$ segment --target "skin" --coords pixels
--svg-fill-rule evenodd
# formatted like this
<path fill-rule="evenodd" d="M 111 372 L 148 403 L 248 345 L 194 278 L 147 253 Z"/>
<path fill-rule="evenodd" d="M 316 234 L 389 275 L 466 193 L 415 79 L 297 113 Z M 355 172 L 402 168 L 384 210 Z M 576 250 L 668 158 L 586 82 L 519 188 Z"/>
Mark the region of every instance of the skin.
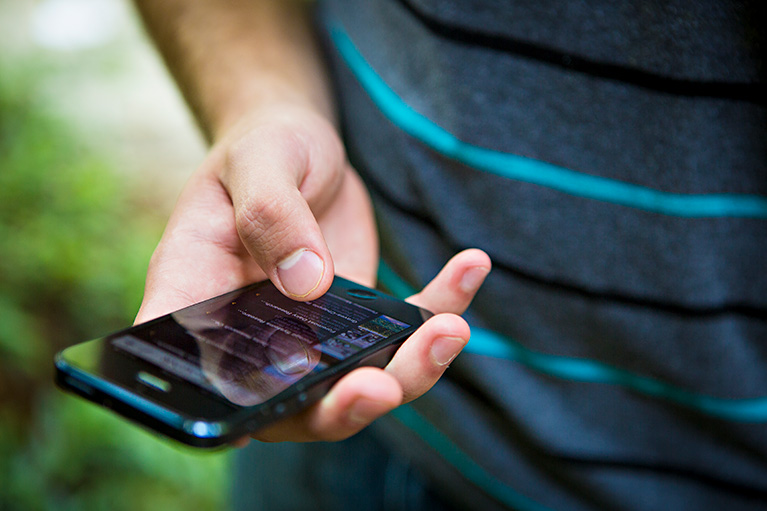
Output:
<path fill-rule="evenodd" d="M 208 156 L 192 176 L 181 195 L 149 266 L 144 299 L 136 321 L 141 322 L 267 277 L 285 294 L 299 300 L 315 299 L 327 291 L 335 273 L 370 286 L 374 285 L 378 258 L 377 234 L 370 199 L 362 182 L 348 162 L 338 133 L 328 78 L 309 24 L 306 1 L 240 0 L 137 0 L 137 8 L 211 144 Z M 456 255 L 423 290 L 408 300 L 435 313 L 398 351 L 386 369 L 360 368 L 342 378 L 320 402 L 299 414 L 252 434 L 261 441 L 328 441 L 346 439 L 400 404 L 416 398 L 433 386 L 470 338 L 469 327 L 459 315 L 467 308 L 491 267 L 487 254 L 473 248 Z"/>

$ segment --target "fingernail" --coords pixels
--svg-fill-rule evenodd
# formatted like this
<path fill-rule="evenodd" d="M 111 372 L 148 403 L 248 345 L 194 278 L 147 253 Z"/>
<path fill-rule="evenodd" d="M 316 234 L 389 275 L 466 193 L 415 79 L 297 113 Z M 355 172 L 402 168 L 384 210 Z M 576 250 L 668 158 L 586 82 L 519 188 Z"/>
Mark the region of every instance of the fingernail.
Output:
<path fill-rule="evenodd" d="M 364 397 L 362 398 L 358 398 L 350 407 L 348 415 L 348 420 L 353 423 L 366 425 L 388 412 L 391 407 L 386 403 L 369 399 Z"/>
<path fill-rule="evenodd" d="M 432 345 L 430 354 L 433 361 L 439 366 L 444 366 L 450 364 L 463 348 L 467 344 L 465 340 L 459 337 L 438 337 Z"/>
<path fill-rule="evenodd" d="M 462 277 L 459 284 L 461 290 L 466 293 L 474 293 L 482 284 L 489 272 L 488 268 L 480 267 L 474 267 L 467 270 Z"/>
<path fill-rule="evenodd" d="M 317 288 L 323 276 L 324 270 L 324 263 L 320 257 L 309 249 L 302 249 L 295 252 L 282 261 L 277 266 L 277 272 L 279 279 L 287 293 L 295 297 L 300 298 L 305 297 Z"/>

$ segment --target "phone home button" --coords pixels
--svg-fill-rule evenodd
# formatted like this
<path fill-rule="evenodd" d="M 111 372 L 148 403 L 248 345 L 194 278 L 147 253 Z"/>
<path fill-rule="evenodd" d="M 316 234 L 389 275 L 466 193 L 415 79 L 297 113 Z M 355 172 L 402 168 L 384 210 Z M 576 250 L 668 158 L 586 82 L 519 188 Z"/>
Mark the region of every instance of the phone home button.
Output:
<path fill-rule="evenodd" d="M 156 390 L 168 393 L 171 389 L 171 384 L 167 381 L 160 378 L 154 375 L 144 371 L 139 371 L 137 375 L 136 374 L 136 379 L 142 383 Z"/>

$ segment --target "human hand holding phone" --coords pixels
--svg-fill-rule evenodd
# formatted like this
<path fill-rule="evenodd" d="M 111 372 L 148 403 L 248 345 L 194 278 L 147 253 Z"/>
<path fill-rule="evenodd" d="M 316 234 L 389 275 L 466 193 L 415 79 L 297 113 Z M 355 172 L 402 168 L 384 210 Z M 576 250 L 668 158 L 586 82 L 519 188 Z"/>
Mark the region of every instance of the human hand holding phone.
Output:
<path fill-rule="evenodd" d="M 286 295 L 299 300 L 316 299 L 328 289 L 334 273 L 369 286 L 375 282 L 378 255 L 377 236 L 369 197 L 358 176 L 346 161 L 344 151 L 333 126 L 320 116 L 307 109 L 286 106 L 261 111 L 243 120 L 215 145 L 182 194 L 150 264 L 144 299 L 136 322 L 142 322 L 267 277 Z M 469 338 L 469 328 L 460 317 L 490 269 L 489 257 L 479 250 L 469 250 L 453 258 L 431 284 L 409 301 L 436 314 L 402 346 L 386 369 L 360 368 L 341 379 L 319 403 L 299 414 L 254 433 L 254 438 L 269 441 L 339 440 L 348 437 L 404 401 L 412 400 L 430 388 Z"/>

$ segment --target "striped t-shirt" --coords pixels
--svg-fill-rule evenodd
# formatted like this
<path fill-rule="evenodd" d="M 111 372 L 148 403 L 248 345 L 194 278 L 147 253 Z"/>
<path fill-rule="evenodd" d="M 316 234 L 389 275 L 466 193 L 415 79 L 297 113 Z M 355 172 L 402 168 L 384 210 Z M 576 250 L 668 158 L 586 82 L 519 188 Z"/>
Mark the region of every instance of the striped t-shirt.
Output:
<path fill-rule="evenodd" d="M 382 240 L 381 284 L 397 294 L 423 287 L 455 251 L 478 246 L 490 254 L 495 267 L 467 315 L 472 327 L 472 341 L 433 390 L 374 425 L 375 431 L 416 463 L 448 501 L 468 509 L 737 509 L 767 506 L 767 115 L 765 104 L 765 8 L 761 2 L 660 1 L 330 0 L 324 3 L 322 18 L 335 75 L 348 154 L 374 196 Z"/>

